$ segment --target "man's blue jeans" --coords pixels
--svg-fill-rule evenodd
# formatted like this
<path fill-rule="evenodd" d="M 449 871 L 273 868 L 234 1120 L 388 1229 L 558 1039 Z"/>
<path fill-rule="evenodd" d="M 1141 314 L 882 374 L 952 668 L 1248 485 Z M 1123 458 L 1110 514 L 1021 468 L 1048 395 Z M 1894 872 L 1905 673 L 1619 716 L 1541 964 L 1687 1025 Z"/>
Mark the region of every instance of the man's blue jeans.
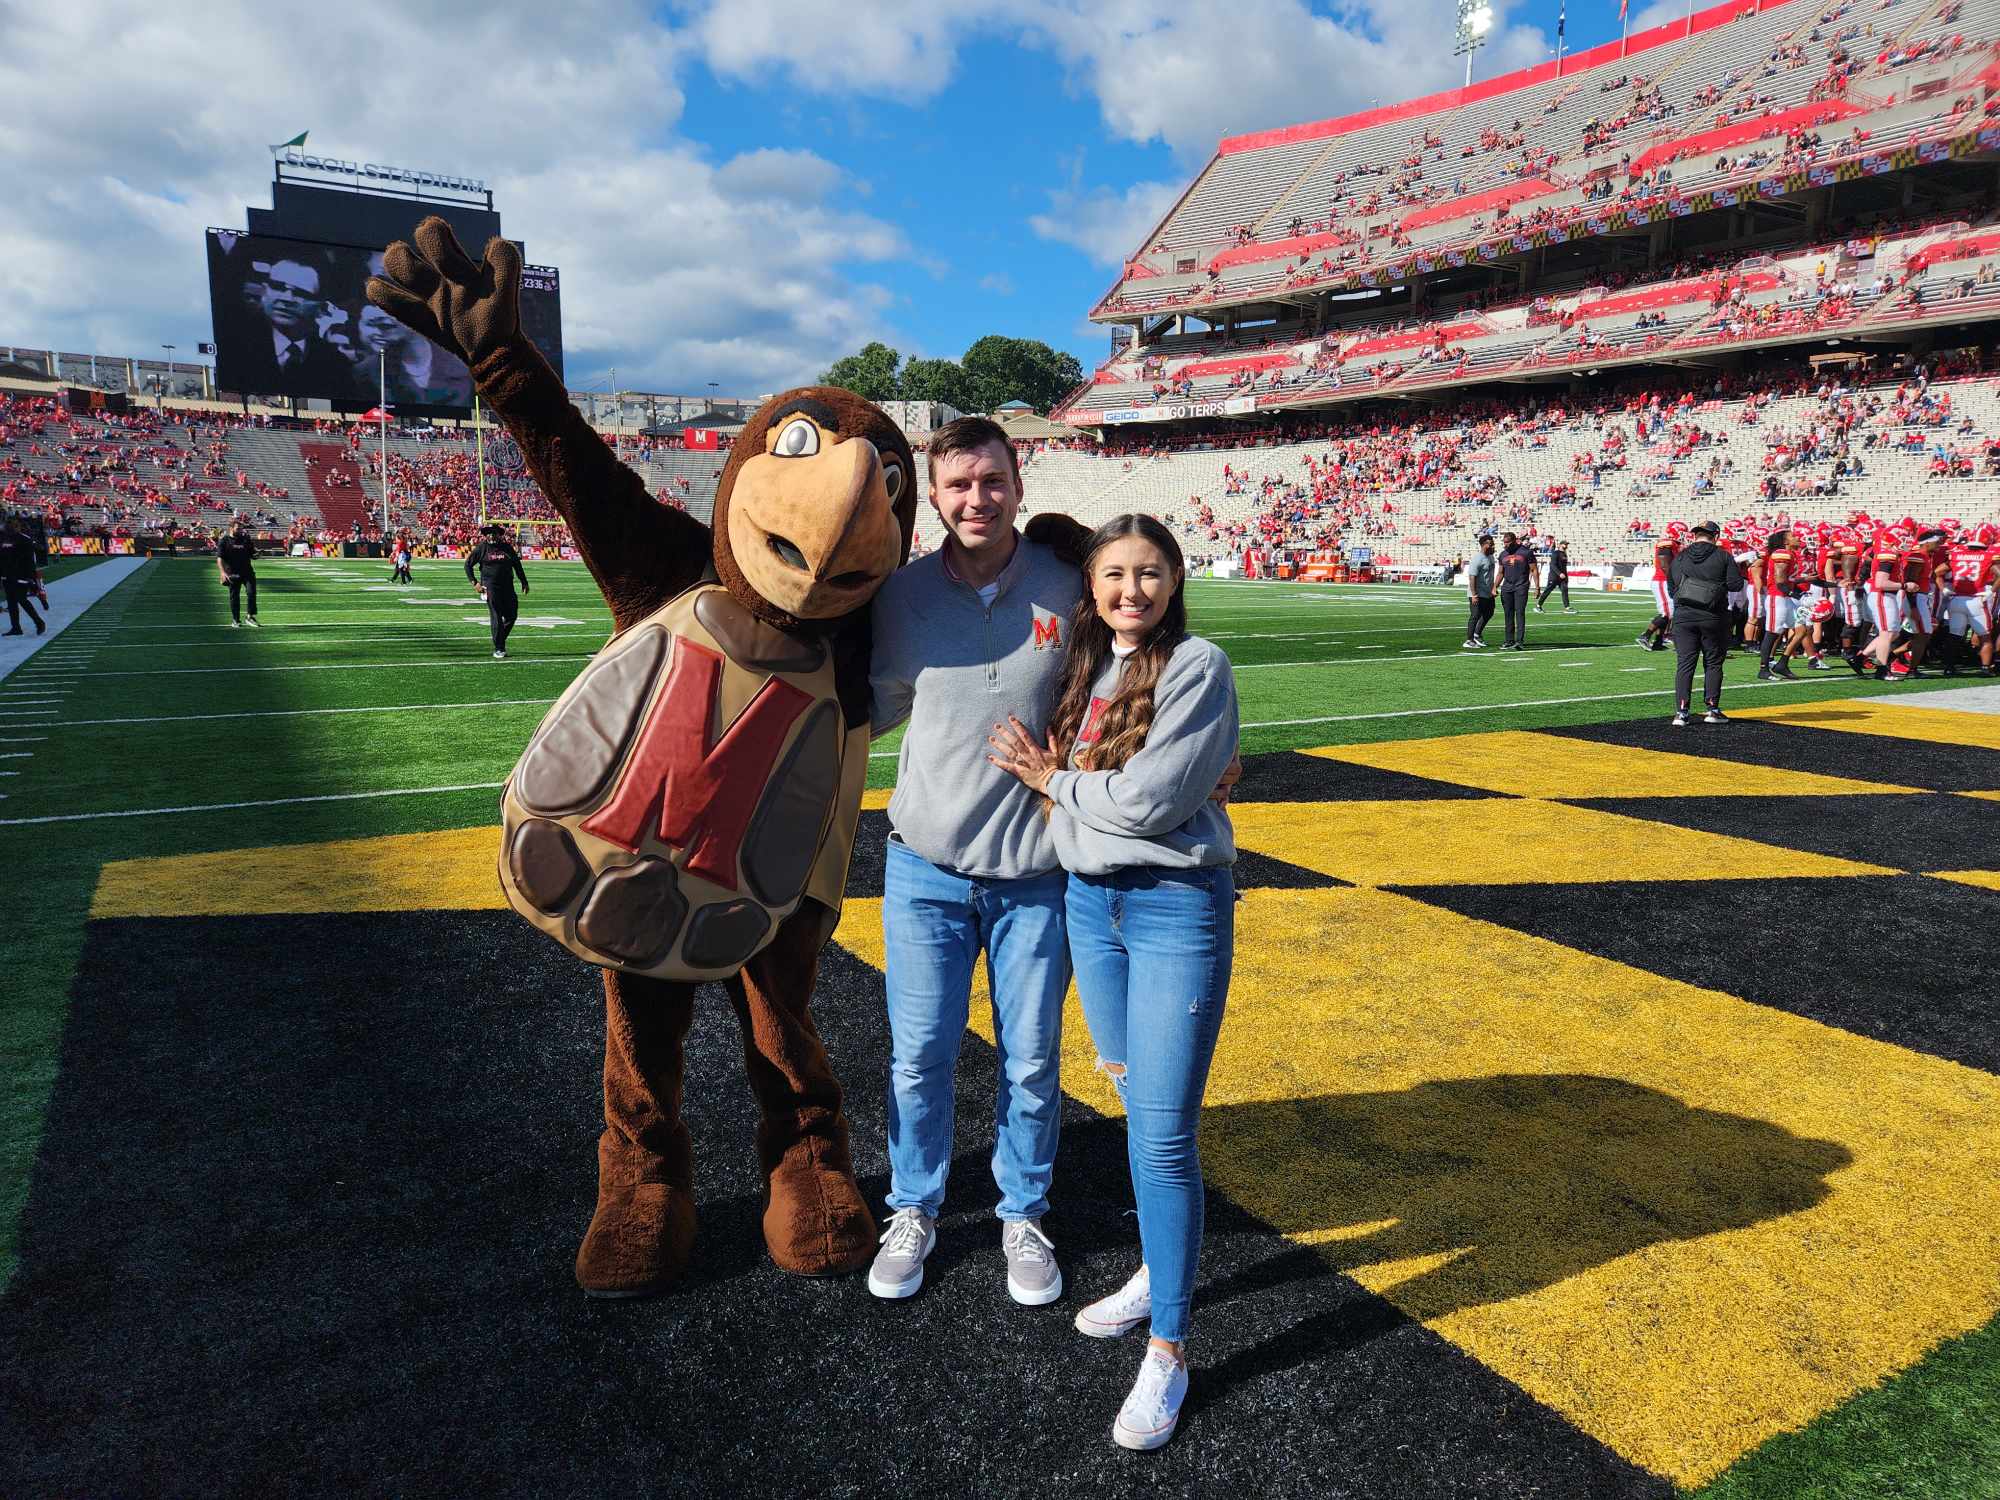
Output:
<path fill-rule="evenodd" d="M 985 950 L 1001 1081 L 995 1104 L 996 1142 L 991 1166 L 1002 1196 L 996 1213 L 1004 1220 L 1036 1219 L 1046 1212 L 1058 1140 L 1061 1011 L 1070 976 L 1064 909 L 1064 875 L 1060 870 L 1021 879 L 975 879 L 935 866 L 892 837 L 887 846 L 883 914 L 891 1059 L 887 1117 L 891 1186 L 886 1202 L 892 1211 L 914 1207 L 936 1217 L 943 1202 L 953 1146 L 955 1070 L 967 1024 L 975 963 Z"/>
<path fill-rule="evenodd" d="M 1145 1264 L 1150 1272 L 1152 1336 L 1178 1342 L 1186 1337 L 1205 1209 L 1196 1134 L 1205 1086 L 1225 1006 L 1233 962 L 1234 884 L 1228 866 L 1191 870 L 1134 867 L 1103 877 L 1069 876 L 1066 903 L 1079 998 L 1100 1063 L 1110 1066 L 1127 1111 L 1128 1154 Z"/>

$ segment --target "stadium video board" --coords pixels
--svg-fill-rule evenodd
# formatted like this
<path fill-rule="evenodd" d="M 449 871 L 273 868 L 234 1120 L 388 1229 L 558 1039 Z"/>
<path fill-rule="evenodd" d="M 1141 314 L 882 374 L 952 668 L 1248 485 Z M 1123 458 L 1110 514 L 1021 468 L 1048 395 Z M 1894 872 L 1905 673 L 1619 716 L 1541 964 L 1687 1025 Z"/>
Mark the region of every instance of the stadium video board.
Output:
<path fill-rule="evenodd" d="M 218 388 L 246 395 L 324 398 L 344 405 L 376 403 L 386 366 L 387 398 L 393 410 L 406 415 L 457 416 L 472 406 L 472 381 L 464 363 L 366 302 L 366 279 L 381 270 L 382 250 L 209 229 L 207 245 Z M 521 280 L 522 327 L 561 377 L 563 371 L 559 276 L 555 267 L 525 266 Z"/>

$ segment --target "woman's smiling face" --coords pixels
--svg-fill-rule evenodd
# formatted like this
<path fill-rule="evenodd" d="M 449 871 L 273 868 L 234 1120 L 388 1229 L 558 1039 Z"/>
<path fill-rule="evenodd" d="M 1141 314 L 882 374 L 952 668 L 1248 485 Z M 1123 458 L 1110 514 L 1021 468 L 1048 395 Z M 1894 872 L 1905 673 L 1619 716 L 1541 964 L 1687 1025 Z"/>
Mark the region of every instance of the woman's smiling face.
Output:
<path fill-rule="evenodd" d="M 1094 608 L 1121 644 L 1136 645 L 1161 621 L 1182 579 L 1159 547 L 1139 536 L 1125 536 L 1108 543 L 1092 559 L 1090 581 Z"/>

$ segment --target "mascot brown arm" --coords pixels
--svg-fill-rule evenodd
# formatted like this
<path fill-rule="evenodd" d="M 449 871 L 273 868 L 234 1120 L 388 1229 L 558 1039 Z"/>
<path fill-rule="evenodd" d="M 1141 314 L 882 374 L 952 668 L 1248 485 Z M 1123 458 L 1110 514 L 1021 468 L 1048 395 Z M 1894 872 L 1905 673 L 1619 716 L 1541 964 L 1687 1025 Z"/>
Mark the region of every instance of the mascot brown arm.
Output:
<path fill-rule="evenodd" d="M 411 242 L 397 241 L 384 254 L 384 275 L 369 279 L 368 300 L 468 364 L 481 395 L 513 435 L 532 474 L 565 520 L 621 631 L 699 580 L 710 560 L 710 530 L 687 514 L 654 500 L 640 475 L 622 463 L 570 402 L 560 380 L 521 330 L 519 312 L 520 256 L 512 244 L 498 236 L 489 241 L 479 264 L 470 258 L 444 220 L 432 215 L 417 226 Z"/>

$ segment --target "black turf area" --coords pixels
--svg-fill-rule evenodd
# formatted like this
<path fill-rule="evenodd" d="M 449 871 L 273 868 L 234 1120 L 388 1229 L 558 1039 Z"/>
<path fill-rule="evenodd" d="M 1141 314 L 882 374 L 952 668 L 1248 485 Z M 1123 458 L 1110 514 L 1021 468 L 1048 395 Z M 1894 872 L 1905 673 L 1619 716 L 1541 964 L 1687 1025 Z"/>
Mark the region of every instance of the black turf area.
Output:
<path fill-rule="evenodd" d="M 1830 775 L 1902 787 L 1947 791 L 2000 789 L 2000 752 L 1958 745 L 1934 745 L 1918 740 L 1739 719 L 1720 727 L 1697 726 L 1675 730 L 1664 716 L 1619 722 L 1569 726 L 1539 731 L 1599 743 L 1699 755 L 1749 764 Z"/>
<path fill-rule="evenodd" d="M 1575 805 L 1747 839 L 1762 843 L 1908 871 L 2000 869 L 2000 802 L 1936 793 L 1871 795 L 1568 799 Z"/>
<path fill-rule="evenodd" d="M 1920 876 L 1902 876 L 1606 882 L 1583 887 L 1538 885 L 1402 887 L 1400 893 L 1461 914 L 1527 932 L 1583 951 L 1932 1055 L 2000 1073 L 2000 1007 L 1994 1003 L 1990 978 L 2000 960 L 2000 893 Z"/>
<path fill-rule="evenodd" d="M 1070 1329 L 1075 1306 L 1121 1281 L 1136 1259 L 1121 1129 L 1070 1105 L 1050 1229 L 1072 1290 L 1050 1309 L 1020 1310 L 1005 1298 L 989 1174 L 992 1052 L 969 1041 L 961 1077 L 956 1186 L 924 1293 L 904 1304 L 876 1302 L 857 1278 L 810 1282 L 780 1275 L 762 1256 L 739 1043 L 720 995 L 697 1020 L 689 1075 L 702 1219 L 694 1276 L 674 1294 L 641 1303 L 593 1303 L 576 1292 L 569 1263 L 592 1201 L 601 1023 L 594 975 L 506 912 L 99 922 L 90 929 L 23 1227 L 20 1272 L 0 1305 L 0 1495 L 881 1494 L 906 1488 L 1021 1496 L 1079 1483 L 1087 1492 L 1351 1497 L 1671 1496 L 1670 1486 L 1631 1467 L 1450 1345 L 1219 1198 L 1211 1198 L 1193 1392 L 1180 1435 L 1160 1455 L 1128 1456 L 1110 1445 L 1107 1427 L 1140 1357 L 1138 1340 L 1098 1344 Z M 880 976 L 830 949 L 816 1009 L 849 1090 L 864 1187 L 880 1197 L 884 1056 Z"/>
<path fill-rule="evenodd" d="M 1275 752 L 1244 757 L 1244 773 L 1233 794 L 1234 800 L 1246 803 L 1447 799 L 1489 799 L 1507 794 L 1296 752 Z"/>

